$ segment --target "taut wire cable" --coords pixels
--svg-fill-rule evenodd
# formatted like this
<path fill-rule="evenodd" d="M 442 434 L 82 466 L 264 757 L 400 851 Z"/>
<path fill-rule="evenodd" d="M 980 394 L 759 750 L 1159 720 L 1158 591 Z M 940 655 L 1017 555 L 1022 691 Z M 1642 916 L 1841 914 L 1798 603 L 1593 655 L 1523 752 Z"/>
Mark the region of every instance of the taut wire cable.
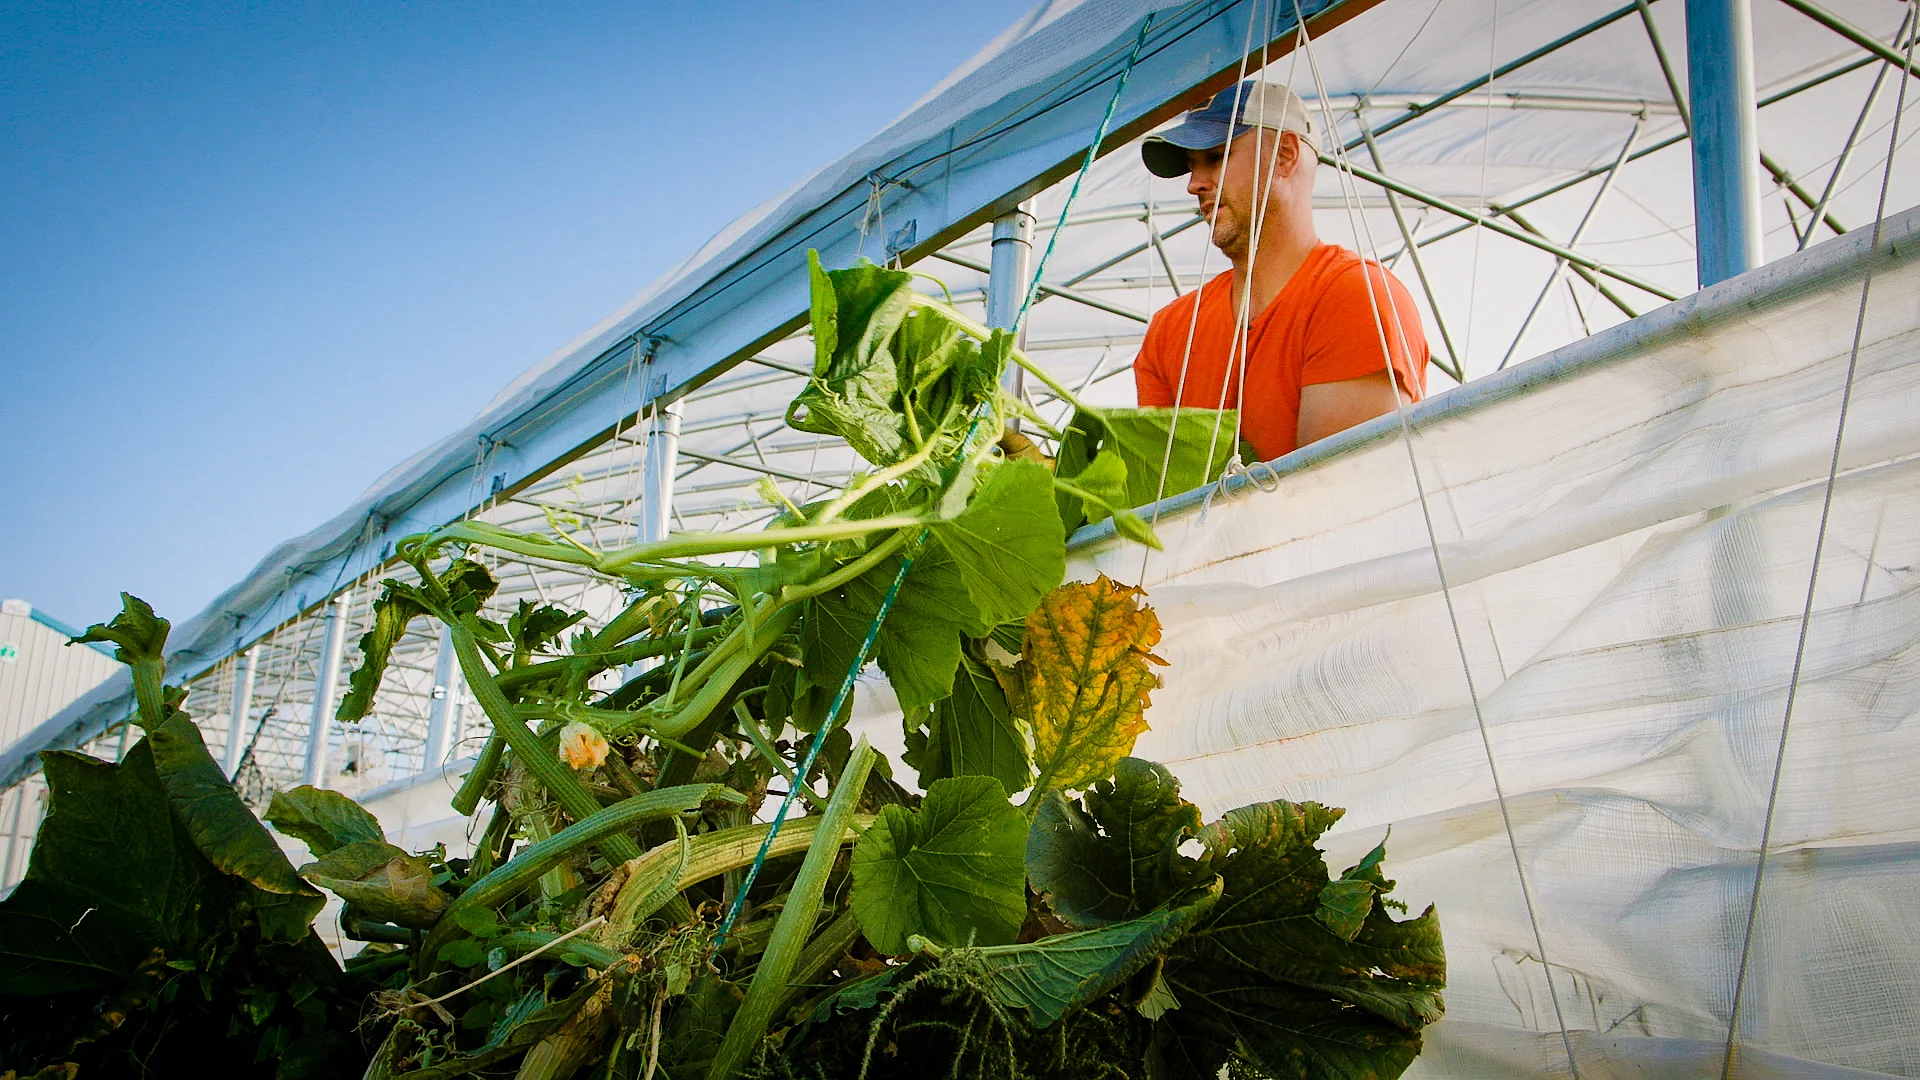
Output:
<path fill-rule="evenodd" d="M 1875 264 L 1880 248 L 1888 192 L 1899 141 L 1900 123 L 1913 66 L 1914 40 L 1908 39 L 1889 143 L 1863 277 L 1860 299 L 1842 389 L 1833 445 L 1824 485 L 1821 510 L 1786 699 L 1760 839 L 1729 1017 L 1721 1077 L 1732 1080 L 1737 1055 L 1739 1026 L 1761 894 L 1775 820 L 1787 746 L 1801 678 L 1821 560 L 1823 556 L 1862 341 Z M 1911 19 L 1915 7 L 1910 0 L 1907 13 Z"/>
<path fill-rule="evenodd" d="M 1395 410 L 1443 600 L 1492 781 L 1500 814 L 1535 944 L 1545 976 L 1561 1040 L 1573 1079 L 1579 1080 L 1580 1073 L 1552 971 L 1533 894 L 1525 872 L 1509 808 L 1446 572 L 1427 493 L 1413 448 L 1411 428 L 1373 282 L 1363 256 L 1362 275 L 1395 401 Z M 1363 238 L 1376 255 L 1378 248 L 1363 215 L 1357 212 L 1359 201 L 1357 181 L 1348 167 L 1344 148 L 1338 145 L 1328 160 L 1335 167 L 1356 244 Z M 1327 129 L 1333 131 L 1333 119 L 1324 81 L 1302 19 L 1301 35 Z M 1390 313 L 1406 353 L 1407 341 L 1391 285 L 1382 281 Z M 1300 0 L 1293 0 L 1297 14 Z"/>

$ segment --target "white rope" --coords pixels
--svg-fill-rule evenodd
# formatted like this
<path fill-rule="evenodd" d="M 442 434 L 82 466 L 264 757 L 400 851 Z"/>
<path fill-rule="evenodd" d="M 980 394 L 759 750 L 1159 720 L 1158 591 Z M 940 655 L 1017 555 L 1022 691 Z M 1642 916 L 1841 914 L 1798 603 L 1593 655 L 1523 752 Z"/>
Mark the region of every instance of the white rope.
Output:
<path fill-rule="evenodd" d="M 1909 39 L 1907 47 L 1867 258 L 1853 336 L 1845 373 L 1833 445 L 1823 491 L 1822 506 L 1799 628 L 1757 856 L 1753 885 L 1744 930 L 1721 1073 L 1723 1080 L 1732 1080 L 1737 1054 L 1737 1041 L 1759 904 L 1775 820 L 1787 746 L 1801 678 L 1813 607 L 1828 528 L 1860 353 L 1876 258 L 1879 254 L 1888 192 L 1899 139 L 1899 128 L 1913 65 L 1914 41 Z M 1909 3 L 1909 18 L 1914 9 Z"/>
<path fill-rule="evenodd" d="M 1184 401 L 1184 388 L 1190 364 L 1203 294 L 1207 282 L 1206 273 L 1213 244 L 1203 246 L 1199 270 L 1199 284 L 1193 292 L 1193 307 L 1185 342 L 1179 376 L 1174 385 L 1174 405 L 1156 486 L 1150 528 L 1157 527 L 1161 513 L 1160 502 L 1165 498 L 1166 480 Z M 1231 133 L 1231 119 L 1237 119 L 1240 92 L 1252 52 L 1252 34 L 1257 21 L 1257 10 L 1250 13 L 1241 59 L 1235 81 L 1235 93 L 1229 127 Z M 1142 558 L 1136 585 L 1144 586 L 1152 549 L 1142 544 Z M 1233 141 L 1230 137 L 1224 146 L 1220 167 L 1220 175 L 1224 176 L 1230 158 Z M 1210 235 L 1217 222 L 1221 202 L 1216 192 L 1216 202 L 1207 223 Z"/>
<path fill-rule="evenodd" d="M 1558 1029 L 1572 1076 L 1577 1080 L 1580 1074 L 1548 956 L 1532 890 L 1527 879 L 1512 820 L 1448 580 L 1429 501 L 1413 447 L 1410 423 L 1371 275 L 1363 255 L 1362 278 L 1396 404 L 1395 409 L 1439 584 L 1483 748 L 1534 941 L 1546 978 Z M 1332 156 L 1356 244 L 1364 240 L 1377 259 L 1378 247 L 1359 207 L 1358 186 L 1341 143 L 1331 139 Z M 1300 31 L 1328 132 L 1333 131 L 1333 119 L 1324 80 L 1303 23 Z M 1410 351 L 1391 286 L 1383 281 L 1390 313 L 1411 363 Z M 1300 0 L 1292 0 L 1298 13 Z"/>

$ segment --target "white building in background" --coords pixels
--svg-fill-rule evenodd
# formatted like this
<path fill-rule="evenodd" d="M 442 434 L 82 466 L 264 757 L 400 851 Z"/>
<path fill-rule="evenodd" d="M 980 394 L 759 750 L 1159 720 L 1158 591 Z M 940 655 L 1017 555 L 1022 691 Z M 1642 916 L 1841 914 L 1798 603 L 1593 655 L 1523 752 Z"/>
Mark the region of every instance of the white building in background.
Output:
<path fill-rule="evenodd" d="M 0 604 L 0 754 L 74 701 L 106 680 L 120 665 L 106 646 L 67 646 L 68 639 L 82 631 L 38 611 L 25 600 L 9 599 Z M 11 889 L 24 872 L 32 838 L 44 813 L 45 785 L 37 775 L 0 800 L 0 891 Z"/>

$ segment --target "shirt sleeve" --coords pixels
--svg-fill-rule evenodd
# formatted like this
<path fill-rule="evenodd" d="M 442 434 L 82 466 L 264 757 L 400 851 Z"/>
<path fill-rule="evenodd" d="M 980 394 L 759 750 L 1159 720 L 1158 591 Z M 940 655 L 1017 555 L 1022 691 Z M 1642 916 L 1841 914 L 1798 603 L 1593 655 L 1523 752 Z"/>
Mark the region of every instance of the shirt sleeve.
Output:
<path fill-rule="evenodd" d="M 1416 398 L 1422 394 L 1429 350 L 1421 320 L 1411 295 L 1391 273 L 1375 264 L 1355 264 L 1330 282 L 1309 320 L 1301 386 L 1351 380 L 1386 370 L 1381 347 L 1383 328 L 1401 384 Z M 1368 276 L 1372 277 L 1370 298 Z"/>
<path fill-rule="evenodd" d="M 1164 322 L 1163 316 L 1151 320 L 1133 365 L 1138 407 L 1171 407 L 1175 401 L 1175 392 L 1162 361 L 1159 332 Z"/>

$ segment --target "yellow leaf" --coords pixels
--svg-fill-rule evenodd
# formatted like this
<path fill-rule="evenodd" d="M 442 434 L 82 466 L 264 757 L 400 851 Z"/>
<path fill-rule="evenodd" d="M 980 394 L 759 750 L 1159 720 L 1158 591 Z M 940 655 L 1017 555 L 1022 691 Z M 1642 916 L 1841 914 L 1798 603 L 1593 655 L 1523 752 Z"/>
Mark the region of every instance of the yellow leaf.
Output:
<path fill-rule="evenodd" d="M 1101 576 L 1092 583 L 1068 583 L 1051 592 L 1028 617 L 1020 662 L 1004 678 L 1011 708 L 1032 725 L 1038 774 L 1035 789 L 1082 789 L 1110 774 L 1117 763 L 1129 754 L 1138 735 L 1148 728 L 1143 714 L 1158 679 L 1148 665 L 1166 663 L 1150 651 L 1162 636 L 1159 622 L 1152 609 L 1137 600 L 1144 592 Z"/>

